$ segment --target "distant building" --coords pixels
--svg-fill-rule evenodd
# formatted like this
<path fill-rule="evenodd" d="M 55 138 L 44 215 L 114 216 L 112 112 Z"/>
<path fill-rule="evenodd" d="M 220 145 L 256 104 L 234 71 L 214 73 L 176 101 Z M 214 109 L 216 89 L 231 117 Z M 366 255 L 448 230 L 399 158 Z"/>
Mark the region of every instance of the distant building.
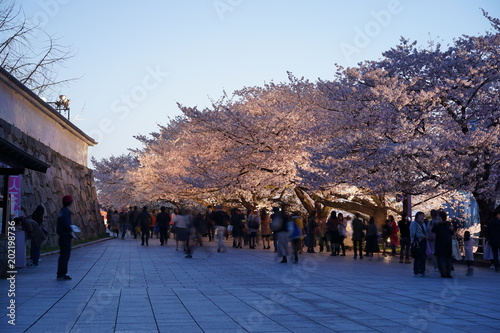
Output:
<path fill-rule="evenodd" d="M 72 195 L 74 199 L 72 209 L 74 216 L 74 222 L 82 231 L 79 236 L 84 239 L 103 233 L 104 229 L 101 217 L 91 169 L 87 169 L 88 147 L 96 144 L 96 142 L 2 68 L 0 68 L 0 213 L 1 233 L 5 234 L 6 222 L 15 216 L 22 215 L 26 216 L 31 214 L 38 204 L 45 205 L 47 218 L 45 224 L 50 234 L 48 244 L 55 245 L 57 241 L 55 225 L 58 212 L 62 205 L 61 198 L 67 194 Z"/>

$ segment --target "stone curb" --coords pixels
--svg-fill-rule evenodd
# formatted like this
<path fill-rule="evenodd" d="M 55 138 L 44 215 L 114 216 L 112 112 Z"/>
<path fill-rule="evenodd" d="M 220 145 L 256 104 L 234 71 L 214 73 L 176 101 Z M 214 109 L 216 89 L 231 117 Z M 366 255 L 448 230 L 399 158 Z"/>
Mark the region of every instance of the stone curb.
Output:
<path fill-rule="evenodd" d="M 109 240 L 114 239 L 114 237 L 106 237 L 108 238 L 104 238 L 96 240 L 91 242 L 79 244 L 74 246 L 72 246 L 72 249 L 80 248 L 86 246 Z M 59 250 L 55 250 L 55 251 L 48 252 L 40 254 L 40 257 L 56 254 L 60 252 Z M 29 257 L 30 256 L 26 257 L 29 258 Z"/>

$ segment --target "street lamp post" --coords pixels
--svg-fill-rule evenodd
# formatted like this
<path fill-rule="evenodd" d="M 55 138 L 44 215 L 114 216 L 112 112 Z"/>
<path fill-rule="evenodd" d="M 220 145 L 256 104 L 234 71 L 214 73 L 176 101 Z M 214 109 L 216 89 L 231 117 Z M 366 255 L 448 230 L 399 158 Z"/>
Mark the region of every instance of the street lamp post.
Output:
<path fill-rule="evenodd" d="M 68 120 L 70 120 L 70 107 L 69 109 L 70 100 L 64 95 L 60 95 L 59 98 L 59 100 L 54 102 L 49 102 L 49 104 L 54 104 L 55 106 L 55 110 L 62 114 L 63 111 L 66 112 Z"/>

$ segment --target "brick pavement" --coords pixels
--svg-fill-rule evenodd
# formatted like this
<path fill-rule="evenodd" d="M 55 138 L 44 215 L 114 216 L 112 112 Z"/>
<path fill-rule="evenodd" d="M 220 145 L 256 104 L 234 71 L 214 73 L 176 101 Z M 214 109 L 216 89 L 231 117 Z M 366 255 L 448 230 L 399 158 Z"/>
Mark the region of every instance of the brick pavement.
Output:
<path fill-rule="evenodd" d="M 354 260 L 350 251 L 346 257 L 331 257 L 326 254 L 301 254 L 299 264 L 278 264 L 272 250 L 229 249 L 228 253 L 216 253 L 213 242 L 203 249 L 197 248 L 192 259 L 185 259 L 182 251 L 175 251 L 175 243 L 170 239 L 167 246 L 160 246 L 156 238 L 150 241 L 150 247 L 140 246 L 140 240 L 129 239 L 112 239 L 73 250 L 69 265 L 69 274 L 74 278 L 70 281 L 57 281 L 55 277 L 58 255 L 43 256 L 39 268 L 18 269 L 15 284 L 15 297 L 8 297 L 9 280 L 0 280 L 0 297 L 1 311 L 0 332 L 270 332 L 496 332 L 500 331 L 500 275 L 489 268 L 477 268 L 473 277 L 465 276 L 466 267 L 457 264 L 453 279 L 440 279 L 438 273 L 432 271 L 430 278 L 414 278 L 411 265 L 398 263 L 396 258 L 384 258 L 380 261 Z M 15 300 L 16 326 L 8 325 L 7 308 L 11 299 Z"/>

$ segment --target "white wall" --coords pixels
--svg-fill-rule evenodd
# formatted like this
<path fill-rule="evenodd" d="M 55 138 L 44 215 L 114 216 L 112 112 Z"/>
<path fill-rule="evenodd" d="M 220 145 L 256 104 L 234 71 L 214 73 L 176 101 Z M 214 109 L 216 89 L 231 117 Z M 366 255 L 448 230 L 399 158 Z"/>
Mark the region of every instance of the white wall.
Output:
<path fill-rule="evenodd" d="M 2 76 L 0 79 L 0 117 L 30 136 L 48 146 L 64 156 L 86 167 L 87 165 L 89 140 L 56 115 L 48 108 L 34 99 Z"/>

